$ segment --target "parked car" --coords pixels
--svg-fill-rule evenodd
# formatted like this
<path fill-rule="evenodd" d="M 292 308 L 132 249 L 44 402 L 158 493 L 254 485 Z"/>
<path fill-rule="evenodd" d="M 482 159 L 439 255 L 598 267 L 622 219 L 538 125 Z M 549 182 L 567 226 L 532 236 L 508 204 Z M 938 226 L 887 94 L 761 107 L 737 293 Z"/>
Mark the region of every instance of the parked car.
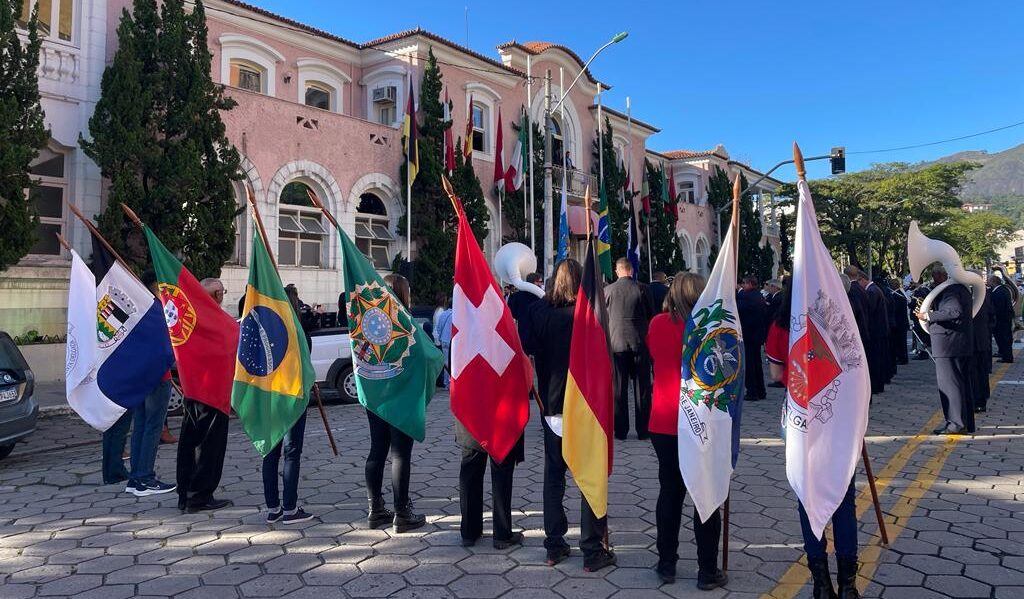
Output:
<path fill-rule="evenodd" d="M 24 439 L 36 430 L 39 407 L 33 396 L 34 390 L 34 374 L 11 337 L 5 332 L 0 331 L 0 459 L 7 457 L 13 450 L 17 442 Z"/>
<path fill-rule="evenodd" d="M 329 388 L 337 390 L 341 401 L 345 403 L 358 403 L 358 394 L 351 356 L 351 343 L 347 327 L 334 327 L 319 329 L 310 333 L 312 344 L 311 359 L 316 375 L 316 381 L 321 388 Z"/>

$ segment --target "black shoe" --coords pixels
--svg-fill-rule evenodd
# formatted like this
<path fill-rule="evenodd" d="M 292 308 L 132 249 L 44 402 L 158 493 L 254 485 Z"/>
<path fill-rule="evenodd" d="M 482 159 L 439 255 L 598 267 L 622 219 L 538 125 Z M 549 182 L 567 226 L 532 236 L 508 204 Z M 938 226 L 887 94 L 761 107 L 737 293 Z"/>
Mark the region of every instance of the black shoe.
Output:
<path fill-rule="evenodd" d="M 641 440 L 649 440 L 650 438 L 649 434 L 644 434 L 642 435 L 638 435 L 638 439 Z"/>
<path fill-rule="evenodd" d="M 615 435 L 615 439 L 620 441 L 624 441 L 627 439 L 628 435 L 627 436 L 623 436 Z"/>
<path fill-rule="evenodd" d="M 664 566 L 659 564 L 654 568 L 659 579 L 662 584 L 673 584 L 676 580 L 676 573 L 675 566 Z"/>
<path fill-rule="evenodd" d="M 839 599 L 860 599 L 860 595 L 855 585 L 858 568 L 858 563 L 856 559 L 837 557 L 837 595 Z"/>
<path fill-rule="evenodd" d="M 179 496 L 179 499 L 177 503 L 177 509 L 183 512 L 186 510 L 187 505 L 187 501 L 186 499 Z"/>
<path fill-rule="evenodd" d="M 987 411 L 986 407 L 978 406 L 974 409 L 975 413 L 983 413 L 987 412 Z"/>
<path fill-rule="evenodd" d="M 284 515 L 282 510 L 280 507 L 267 513 L 266 520 L 267 524 L 272 524 L 278 522 Z"/>
<path fill-rule="evenodd" d="M 948 425 L 941 430 L 941 431 L 935 434 L 942 435 L 959 435 L 968 433 L 963 427 L 958 428 L 951 425 Z"/>
<path fill-rule="evenodd" d="M 293 514 L 284 514 L 281 520 L 284 525 L 292 525 L 312 520 L 315 516 L 306 512 L 301 508 L 297 508 Z"/>
<path fill-rule="evenodd" d="M 375 529 L 389 526 L 393 523 L 395 515 L 392 511 L 387 509 L 382 496 L 369 498 L 369 507 L 367 521 L 368 525 L 371 529 Z"/>
<path fill-rule="evenodd" d="M 547 549 L 545 563 L 549 566 L 554 566 L 568 558 L 571 552 L 570 548 L 567 546 L 562 546 L 564 547 L 552 548 Z"/>
<path fill-rule="evenodd" d="M 616 556 L 611 550 L 601 549 L 595 555 L 584 558 L 584 570 L 588 572 L 595 572 L 609 566 L 615 565 L 616 561 Z"/>
<path fill-rule="evenodd" d="M 767 387 L 774 388 L 785 388 L 784 384 L 780 382 L 773 382 L 767 384 Z"/>
<path fill-rule="evenodd" d="M 505 539 L 493 539 L 493 547 L 498 550 L 504 550 L 510 547 L 522 545 L 524 540 L 524 536 L 522 532 L 513 532 L 509 538 Z"/>
<path fill-rule="evenodd" d="M 837 599 L 829 570 L 829 566 L 827 557 L 819 558 L 808 558 L 808 568 L 812 574 L 813 584 L 812 595 L 813 599 Z"/>
<path fill-rule="evenodd" d="M 945 430 L 946 431 L 948 424 L 943 424 L 943 425 L 933 430 L 933 434 L 938 435 L 943 434 Z"/>
<path fill-rule="evenodd" d="M 461 546 L 466 547 L 474 547 L 478 539 L 476 538 L 467 538 L 463 537 L 461 540 Z"/>
<path fill-rule="evenodd" d="M 928 355 L 923 353 L 919 353 L 913 357 L 913 360 L 928 360 L 929 356 Z"/>
<path fill-rule="evenodd" d="M 399 534 L 423 527 L 426 522 L 425 516 L 421 514 L 417 514 L 413 512 L 413 506 L 411 501 L 407 501 L 404 506 L 396 506 L 396 511 L 393 522 L 394 528 L 394 532 Z"/>
<path fill-rule="evenodd" d="M 743 401 L 760 401 L 765 398 L 755 396 L 745 396 Z"/>
<path fill-rule="evenodd" d="M 202 504 L 195 504 L 187 506 L 186 512 L 190 514 L 198 513 L 200 512 L 217 510 L 234 505 L 232 501 L 227 499 L 214 499 L 213 498 Z"/>
<path fill-rule="evenodd" d="M 717 569 L 715 572 L 711 573 L 698 572 L 697 583 L 697 589 L 706 591 L 715 589 L 724 586 L 728 581 L 728 577 L 721 569 Z"/>

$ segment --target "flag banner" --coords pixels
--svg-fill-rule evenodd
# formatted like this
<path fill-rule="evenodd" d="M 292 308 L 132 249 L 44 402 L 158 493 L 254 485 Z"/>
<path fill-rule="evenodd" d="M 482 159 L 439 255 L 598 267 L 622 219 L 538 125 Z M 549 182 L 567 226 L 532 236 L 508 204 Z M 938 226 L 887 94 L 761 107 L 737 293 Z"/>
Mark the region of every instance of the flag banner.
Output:
<path fill-rule="evenodd" d="M 493 185 L 498 193 L 504 190 L 506 183 L 506 173 L 504 165 L 504 152 L 503 129 L 501 110 L 499 106 L 497 120 L 495 143 L 493 178 Z"/>
<path fill-rule="evenodd" d="M 669 169 L 666 189 L 668 193 L 666 200 L 665 209 L 666 213 L 671 214 L 674 223 L 678 221 L 678 209 L 677 198 L 674 174 L 674 167 L 670 165 Z"/>
<path fill-rule="evenodd" d="M 114 423 L 123 411 L 109 421 L 114 412 L 105 402 L 112 402 L 124 409 L 130 409 L 142 404 L 151 391 L 157 386 L 173 363 L 173 354 L 161 305 L 154 295 L 107 250 L 94 235 L 91 271 L 95 285 L 91 294 L 86 292 L 84 273 L 77 273 L 75 302 L 86 302 L 93 314 L 92 321 L 96 337 L 90 340 L 84 324 L 75 326 L 75 344 L 87 357 L 91 349 L 95 352 L 91 370 L 69 396 L 69 403 L 88 422 L 95 427 L 104 430 Z M 82 347 L 90 343 L 96 344 L 94 348 Z M 72 315 L 69 308 L 69 330 Z M 80 373 L 77 364 L 72 370 Z"/>
<path fill-rule="evenodd" d="M 651 207 L 650 188 L 646 172 L 642 178 L 641 193 L 641 199 L 643 211 L 645 215 L 649 215 Z"/>
<path fill-rule="evenodd" d="M 798 181 L 799 201 L 794 250 L 792 297 L 792 323 L 789 338 L 787 396 L 783 412 L 787 477 L 806 511 L 813 532 L 819 538 L 847 491 L 860 455 L 868 420 L 870 383 L 863 346 L 847 295 L 831 256 L 822 241 L 811 194 L 805 180 Z"/>
<path fill-rule="evenodd" d="M 597 518 L 607 516 L 608 479 L 612 470 L 613 442 L 612 432 L 613 416 L 612 371 L 607 335 L 607 317 L 605 300 L 594 239 L 590 236 L 583 275 L 576 301 L 570 351 L 569 364 L 563 411 L 562 451 L 563 457 L 584 497 Z"/>
<path fill-rule="evenodd" d="M 452 110 L 452 103 L 448 95 L 447 87 L 445 87 L 445 95 L 443 107 L 443 123 L 445 124 L 444 139 L 444 150 L 445 170 L 450 177 L 453 173 L 456 165 Z"/>
<path fill-rule="evenodd" d="M 463 153 L 465 163 L 471 161 L 473 147 L 473 107 L 474 103 L 472 94 L 470 95 L 469 102 L 467 109 L 467 118 L 465 130 Z"/>
<path fill-rule="evenodd" d="M 418 134 L 415 112 L 414 89 L 413 84 L 412 73 L 409 73 L 407 105 L 403 121 L 403 149 L 407 162 L 407 176 L 409 186 L 416 178 L 419 167 Z"/>
<path fill-rule="evenodd" d="M 444 356 L 429 337 L 416 323 L 410 313 L 348 236 L 339 228 L 343 267 L 343 283 L 346 294 L 346 309 L 352 347 L 352 356 L 359 401 L 367 409 L 421 443 L 425 438 L 425 411 L 434 391 L 436 380 L 444 364 Z"/>
<path fill-rule="evenodd" d="M 598 221 L 596 247 L 597 255 L 601 269 L 606 281 L 613 281 L 614 277 L 610 247 L 610 221 L 607 191 L 602 180 L 599 189 L 598 216 Z"/>
<path fill-rule="evenodd" d="M 736 303 L 737 258 L 736 230 L 730 226 L 704 290 L 693 307 L 685 328 L 682 366 L 678 424 L 678 447 L 680 471 L 702 522 L 706 521 L 726 501 L 738 449 L 740 419 L 744 386 L 743 339 Z"/>
<path fill-rule="evenodd" d="M 193 399 L 225 413 L 229 413 L 239 332 L 239 324 L 212 299 L 196 278 L 160 241 L 150 228 L 144 225 L 143 230 L 146 237 L 158 282 L 163 309 L 177 366 L 178 375 L 184 396 Z"/>
<path fill-rule="evenodd" d="M 529 125 L 527 117 L 524 112 L 520 121 L 520 126 L 519 133 L 506 174 L 506 192 L 513 192 L 519 190 L 523 186 L 524 173 L 528 171 L 527 152 L 528 142 L 527 133 Z"/>
<path fill-rule="evenodd" d="M 562 168 L 562 183 L 558 225 L 558 235 L 556 263 L 564 260 L 568 255 L 569 235 L 568 214 L 567 191 L 568 182 L 567 179 L 567 169 Z M 589 186 L 586 192 L 589 205 Z M 589 213 L 585 217 L 590 218 Z"/>
<path fill-rule="evenodd" d="M 104 431 L 114 424 L 126 410 L 101 392 L 97 384 L 95 367 L 98 356 L 97 332 L 96 285 L 93 274 L 77 252 L 71 250 L 72 261 L 69 284 L 68 305 L 68 319 L 66 349 L 66 395 L 69 404 L 84 421 L 98 430 Z"/>
<path fill-rule="evenodd" d="M 451 384 L 450 403 L 453 414 L 485 451 L 499 463 L 503 462 L 521 437 L 529 417 L 529 396 L 533 380 L 532 364 L 523 351 L 515 322 L 468 222 L 459 199 L 453 197 L 459 220 L 452 305 L 453 313 L 453 335 L 451 341 Z"/>
<path fill-rule="evenodd" d="M 640 252 L 639 248 L 640 236 L 639 237 L 636 217 L 632 199 L 630 199 L 628 207 L 629 215 L 627 225 L 627 257 L 633 268 L 633 279 L 638 280 L 640 268 Z"/>
<path fill-rule="evenodd" d="M 258 230 L 253 236 L 253 249 L 238 342 L 231 399 L 231 406 L 237 414 L 244 430 L 261 456 L 265 456 L 278 444 L 306 410 L 315 375 L 310 359 L 309 348 L 297 314 L 285 292 L 282 282 Z"/>

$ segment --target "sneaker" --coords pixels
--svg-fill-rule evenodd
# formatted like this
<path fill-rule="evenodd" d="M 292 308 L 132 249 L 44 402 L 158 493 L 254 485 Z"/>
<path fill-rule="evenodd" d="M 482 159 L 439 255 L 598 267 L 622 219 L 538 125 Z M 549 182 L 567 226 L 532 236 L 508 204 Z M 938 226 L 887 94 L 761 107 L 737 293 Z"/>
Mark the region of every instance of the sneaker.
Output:
<path fill-rule="evenodd" d="M 595 554 L 584 559 L 584 569 L 588 572 L 596 572 L 606 567 L 611 566 L 616 564 L 616 555 L 611 551 L 606 549 L 602 549 Z"/>
<path fill-rule="evenodd" d="M 151 495 L 167 493 L 176 490 L 176 485 L 167 484 L 155 479 L 145 482 L 137 481 L 129 481 L 125 492 L 129 492 L 138 497 L 142 497 Z"/>
<path fill-rule="evenodd" d="M 505 539 L 493 539 L 493 547 L 498 550 L 504 550 L 510 547 L 522 545 L 524 540 L 524 536 L 522 532 L 513 532 L 509 538 Z"/>
<path fill-rule="evenodd" d="M 301 508 L 297 508 L 293 514 L 284 514 L 281 520 L 283 524 L 287 525 L 296 524 L 312 520 L 314 515 L 307 513 Z"/>
<path fill-rule="evenodd" d="M 268 511 L 266 518 L 266 522 L 269 524 L 275 523 L 280 520 L 281 520 L 284 515 L 283 510 L 279 507 L 274 510 Z"/>

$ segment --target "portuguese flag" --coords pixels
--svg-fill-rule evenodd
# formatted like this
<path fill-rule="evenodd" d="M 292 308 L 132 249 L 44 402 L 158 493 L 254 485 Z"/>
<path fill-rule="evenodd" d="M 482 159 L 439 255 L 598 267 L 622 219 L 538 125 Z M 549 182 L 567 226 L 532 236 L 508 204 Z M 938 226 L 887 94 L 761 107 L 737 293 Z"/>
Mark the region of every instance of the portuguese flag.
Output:
<path fill-rule="evenodd" d="M 612 371 L 607 338 L 607 314 L 594 237 L 590 236 L 583 275 L 576 301 L 570 351 L 568 374 L 563 409 L 563 432 L 562 449 L 563 457 L 581 491 L 597 518 L 607 515 L 608 478 L 612 468 L 613 442 L 612 432 L 613 416 Z"/>
<path fill-rule="evenodd" d="M 436 380 L 444 364 L 444 357 L 371 264 L 339 227 L 343 266 L 343 278 L 355 376 L 359 400 L 364 407 L 417 441 L 425 440 L 425 408 L 433 396 Z"/>
<path fill-rule="evenodd" d="M 179 377 L 184 395 L 225 413 L 229 413 L 233 370 L 240 326 L 209 295 L 192 273 L 164 246 L 148 226 L 143 226 L 159 285 L 159 294 L 171 339 Z"/>
<path fill-rule="evenodd" d="M 315 381 L 315 374 L 310 358 L 309 346 L 297 314 L 285 292 L 279 275 L 263 242 L 262 235 L 254 236 L 252 257 L 241 322 L 230 404 L 237 414 L 244 430 L 258 452 L 264 457 L 278 444 L 306 410 L 311 389 Z"/>

